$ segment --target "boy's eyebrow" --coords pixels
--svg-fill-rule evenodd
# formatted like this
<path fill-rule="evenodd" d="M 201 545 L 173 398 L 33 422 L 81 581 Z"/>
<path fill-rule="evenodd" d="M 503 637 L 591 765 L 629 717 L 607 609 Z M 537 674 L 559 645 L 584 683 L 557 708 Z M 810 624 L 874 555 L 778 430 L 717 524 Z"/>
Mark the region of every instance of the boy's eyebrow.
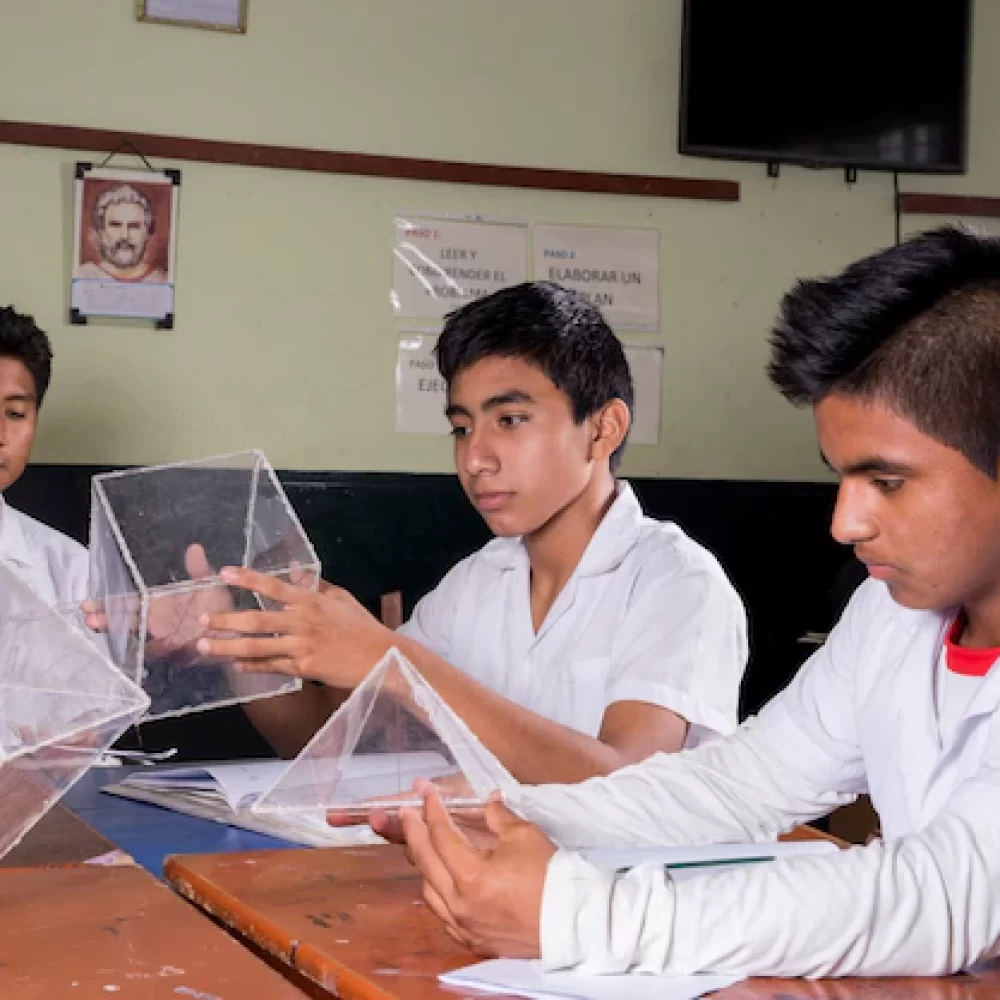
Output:
<path fill-rule="evenodd" d="M 480 408 L 483 412 L 487 412 L 500 406 L 507 405 L 514 403 L 534 403 L 535 401 L 529 394 L 521 390 L 511 389 L 488 398 L 482 403 Z"/>
<path fill-rule="evenodd" d="M 912 476 L 916 473 L 912 466 L 876 456 L 872 456 L 855 461 L 841 470 L 837 470 L 821 452 L 821 457 L 828 468 L 842 476 L 854 476 L 876 474 L 892 476 Z"/>
<path fill-rule="evenodd" d="M 16 393 L 14 394 L 10 394 L 3 397 L 3 402 L 27 402 L 32 403 L 36 401 L 36 396 L 33 394 Z"/>
<path fill-rule="evenodd" d="M 488 412 L 501 406 L 519 403 L 535 403 L 534 397 L 522 390 L 512 389 L 487 398 L 478 408 L 483 412 Z M 472 414 L 467 407 L 457 404 L 449 404 L 445 410 L 445 416 L 449 418 L 456 416 L 463 416 L 471 419 Z"/>

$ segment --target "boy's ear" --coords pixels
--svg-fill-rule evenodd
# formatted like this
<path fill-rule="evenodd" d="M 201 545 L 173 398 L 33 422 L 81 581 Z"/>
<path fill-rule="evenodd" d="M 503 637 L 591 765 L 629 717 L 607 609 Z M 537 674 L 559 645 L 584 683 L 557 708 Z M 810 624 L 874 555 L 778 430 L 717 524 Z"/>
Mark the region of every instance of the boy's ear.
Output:
<path fill-rule="evenodd" d="M 616 398 L 608 402 L 591 418 L 593 431 L 592 450 L 591 459 L 598 460 L 609 458 L 613 454 L 625 439 L 631 423 L 631 416 L 627 405 L 620 399 Z"/>

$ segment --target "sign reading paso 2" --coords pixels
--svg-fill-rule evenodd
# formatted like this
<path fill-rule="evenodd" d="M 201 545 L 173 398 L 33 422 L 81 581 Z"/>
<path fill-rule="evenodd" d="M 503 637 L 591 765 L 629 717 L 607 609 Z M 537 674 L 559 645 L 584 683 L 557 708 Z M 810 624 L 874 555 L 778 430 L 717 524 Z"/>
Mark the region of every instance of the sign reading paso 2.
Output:
<path fill-rule="evenodd" d="M 659 230 L 565 225 L 539 225 L 533 230 L 535 279 L 550 280 L 579 292 L 600 308 L 611 326 L 617 329 L 652 331 L 659 329 Z"/>

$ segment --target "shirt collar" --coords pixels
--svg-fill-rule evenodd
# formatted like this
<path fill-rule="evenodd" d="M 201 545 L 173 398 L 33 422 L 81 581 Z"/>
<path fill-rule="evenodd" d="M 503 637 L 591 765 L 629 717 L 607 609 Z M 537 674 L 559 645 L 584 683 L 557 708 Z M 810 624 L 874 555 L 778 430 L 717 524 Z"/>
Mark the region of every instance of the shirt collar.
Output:
<path fill-rule="evenodd" d="M 618 494 L 594 533 L 575 571 L 574 576 L 597 576 L 616 569 L 632 549 L 639 536 L 644 515 L 640 505 L 628 481 L 619 481 Z M 491 564 L 501 569 L 514 569 L 518 564 L 527 560 L 527 554 L 522 537 L 493 539 L 484 549 L 483 556 Z"/>
<path fill-rule="evenodd" d="M 11 564 L 27 568 L 34 565 L 30 548 L 25 537 L 21 520 L 16 511 L 0 496 L 0 559 Z"/>

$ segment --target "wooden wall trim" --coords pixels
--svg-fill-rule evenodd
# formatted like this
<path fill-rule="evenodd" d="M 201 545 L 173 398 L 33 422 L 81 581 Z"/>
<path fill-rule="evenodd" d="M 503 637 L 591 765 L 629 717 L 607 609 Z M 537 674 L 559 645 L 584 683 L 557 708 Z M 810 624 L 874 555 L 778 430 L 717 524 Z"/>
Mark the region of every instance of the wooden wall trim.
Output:
<path fill-rule="evenodd" d="M 246 166 L 449 183 L 638 196 L 736 202 L 740 196 L 739 182 L 688 177 L 620 174 L 471 163 L 198 139 L 148 133 L 13 121 L 0 121 L 0 143 L 105 153 L 129 142 L 146 157 Z"/>
<path fill-rule="evenodd" d="M 1000 198 L 994 197 L 906 192 L 898 194 L 898 207 L 900 212 L 912 214 L 938 214 L 954 216 L 1000 217 Z"/>

